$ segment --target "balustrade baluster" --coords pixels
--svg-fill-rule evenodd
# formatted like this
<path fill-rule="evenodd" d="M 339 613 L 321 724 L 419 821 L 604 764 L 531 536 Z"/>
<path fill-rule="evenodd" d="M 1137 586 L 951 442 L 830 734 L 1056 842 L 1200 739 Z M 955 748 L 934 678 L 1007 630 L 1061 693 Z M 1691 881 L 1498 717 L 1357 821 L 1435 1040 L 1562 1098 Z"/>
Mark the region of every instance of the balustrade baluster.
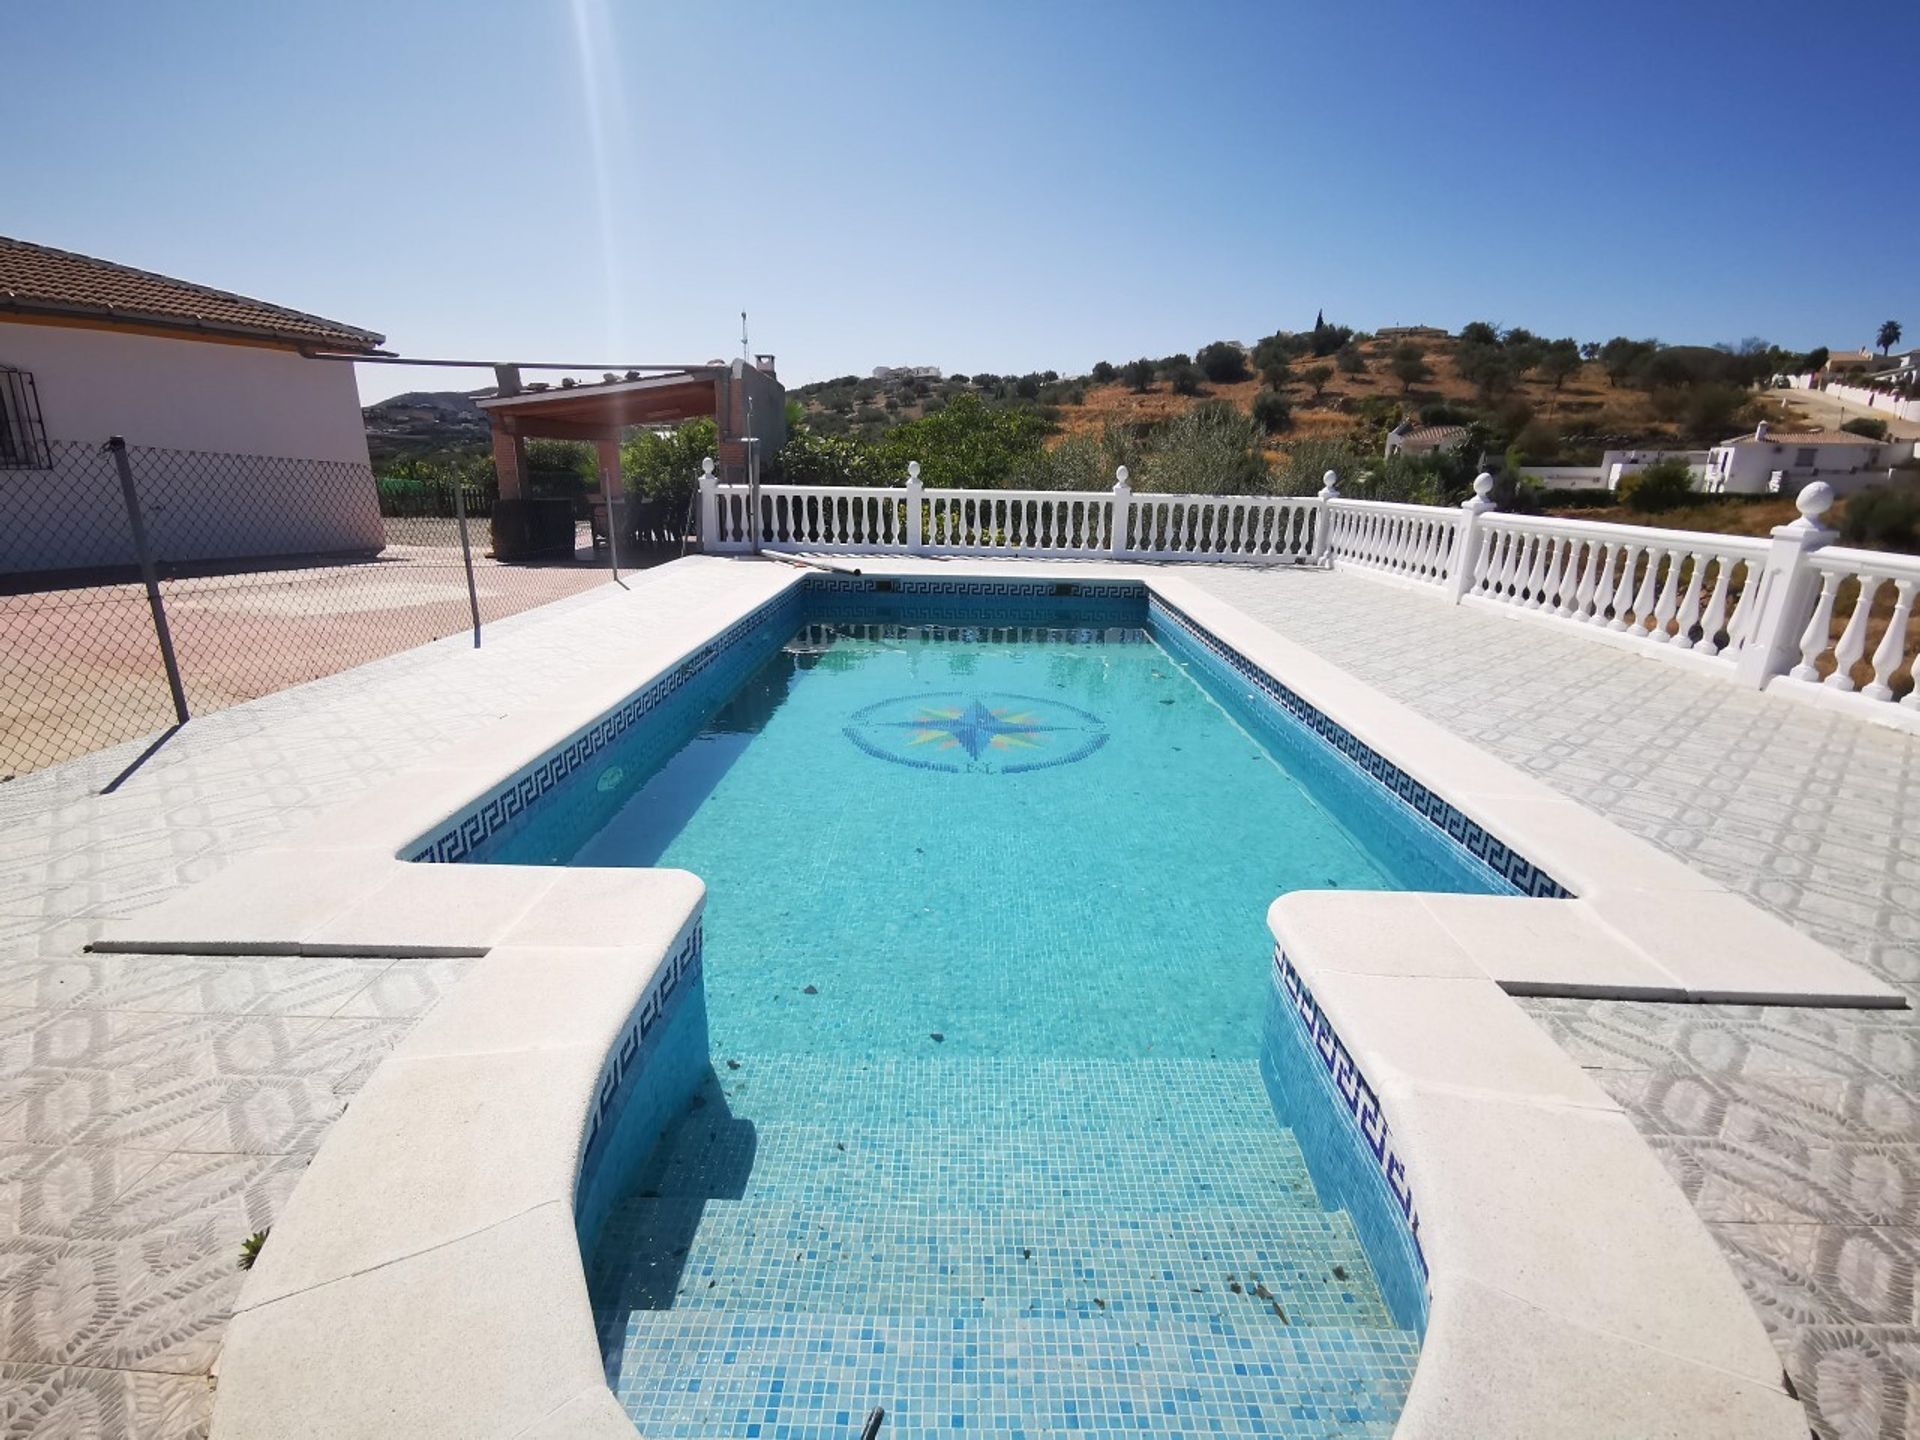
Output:
<path fill-rule="evenodd" d="M 1856 577 L 1859 587 L 1854 608 L 1834 653 L 1836 670 L 1824 680 L 1825 685 L 1836 690 L 1848 691 L 1856 688 L 1850 672 L 1864 651 L 1867 625 L 1869 621 L 1872 601 L 1884 581 L 1882 577 L 1863 574 Z"/>
<path fill-rule="evenodd" d="M 1820 677 L 1816 662 L 1832 643 L 1831 627 L 1832 615 L 1842 577 L 1838 572 L 1828 571 L 1823 574 L 1821 588 L 1812 613 L 1800 638 L 1801 661 L 1789 673 L 1792 678 L 1816 683 Z"/>
<path fill-rule="evenodd" d="M 1696 551 L 1688 555 L 1689 569 L 1684 592 L 1674 618 L 1674 632 L 1670 643 L 1678 650 L 1691 649 L 1695 643 L 1691 632 L 1699 619 L 1701 598 L 1702 580 L 1706 561 L 1702 554 Z"/>
<path fill-rule="evenodd" d="M 1905 660 L 1906 641 L 1916 585 L 1914 580 L 1902 579 L 1896 581 L 1896 603 L 1888 625 L 1872 655 L 1873 681 L 1861 691 L 1869 699 L 1888 702 L 1893 698 L 1892 681 Z"/>

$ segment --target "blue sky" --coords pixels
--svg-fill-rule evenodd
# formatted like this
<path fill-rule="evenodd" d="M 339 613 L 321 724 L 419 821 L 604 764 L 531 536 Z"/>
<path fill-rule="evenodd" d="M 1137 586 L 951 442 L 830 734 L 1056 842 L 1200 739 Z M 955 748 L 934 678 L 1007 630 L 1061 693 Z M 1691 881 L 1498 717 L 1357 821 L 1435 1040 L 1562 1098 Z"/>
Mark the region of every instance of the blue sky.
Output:
<path fill-rule="evenodd" d="M 737 354 L 740 309 L 790 385 L 887 363 L 1065 371 L 1311 324 L 1316 310 L 1356 327 L 1485 319 L 1586 340 L 1624 333 L 1706 344 L 1758 335 L 1792 346 L 1862 344 L 1890 316 L 1920 341 L 1919 200 L 1910 165 L 1870 131 L 1906 94 L 1900 66 L 1920 50 L 1920 5 L 1811 8 L 1777 2 L 1108 4 L 622 3 L 604 0 L 472 0 L 458 4 L 70 4 L 10 6 L 0 116 L 9 139 L 0 231 L 230 288 L 378 330 L 407 355 L 647 362 Z M 363 394 L 484 384 L 488 376 L 361 367 Z"/>

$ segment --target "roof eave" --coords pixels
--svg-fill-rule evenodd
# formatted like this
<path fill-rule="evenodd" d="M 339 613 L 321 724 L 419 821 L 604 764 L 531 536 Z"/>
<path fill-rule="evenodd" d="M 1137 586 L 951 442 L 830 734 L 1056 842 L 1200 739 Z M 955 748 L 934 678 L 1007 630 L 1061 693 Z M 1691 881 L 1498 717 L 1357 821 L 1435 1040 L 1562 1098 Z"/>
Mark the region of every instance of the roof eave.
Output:
<path fill-rule="evenodd" d="M 345 326 L 316 333 L 206 321 L 195 317 L 140 311 L 117 307 L 77 304 L 21 296 L 0 292 L 0 313 L 97 322 L 101 327 L 134 326 L 175 331 L 188 335 L 275 342 L 286 346 L 373 352 L 384 343 L 384 335 Z"/>

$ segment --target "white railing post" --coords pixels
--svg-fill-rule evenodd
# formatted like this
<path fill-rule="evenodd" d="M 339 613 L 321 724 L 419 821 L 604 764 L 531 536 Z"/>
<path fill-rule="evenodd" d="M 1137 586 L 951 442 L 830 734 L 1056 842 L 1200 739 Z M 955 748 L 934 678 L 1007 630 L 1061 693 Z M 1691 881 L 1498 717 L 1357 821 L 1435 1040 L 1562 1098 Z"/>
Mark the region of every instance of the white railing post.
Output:
<path fill-rule="evenodd" d="M 1314 556 L 1316 560 L 1330 568 L 1333 564 L 1332 549 L 1332 533 L 1333 515 L 1329 502 L 1339 498 L 1337 487 L 1338 479 L 1336 472 L 1330 469 L 1323 473 L 1323 485 L 1317 496 L 1317 521 Z"/>
<path fill-rule="evenodd" d="M 1745 635 L 1732 637 L 1738 649 L 1734 657 L 1735 681 L 1756 689 L 1764 687 L 1769 679 L 1790 669 L 1800 659 L 1802 631 L 1815 600 L 1820 578 L 1807 562 L 1807 556 L 1836 539 L 1836 532 L 1820 522 L 1834 500 L 1833 488 L 1823 481 L 1806 485 L 1797 498 L 1800 519 L 1772 530 L 1772 542 L 1757 580 L 1750 569 L 1748 583 L 1758 585 Z"/>
<path fill-rule="evenodd" d="M 1447 594 L 1453 603 L 1459 603 L 1472 587 L 1474 572 L 1478 562 L 1478 548 L 1482 540 L 1481 516 L 1497 507 L 1488 497 L 1494 482 L 1490 473 L 1482 471 L 1473 481 L 1473 495 L 1461 503 L 1462 519 L 1457 528 L 1446 583 Z"/>
<path fill-rule="evenodd" d="M 1124 555 L 1128 547 L 1127 537 L 1130 524 L 1131 504 L 1131 493 L 1128 467 L 1121 465 L 1115 469 L 1116 480 L 1112 488 L 1110 507 L 1111 516 L 1110 545 L 1110 554 L 1117 558 Z"/>
<path fill-rule="evenodd" d="M 923 483 L 920 478 L 920 465 L 918 461 L 911 461 L 908 466 L 908 479 L 906 483 L 906 502 L 907 512 L 906 541 L 908 552 L 917 555 L 924 553 L 922 504 L 923 500 Z"/>
<path fill-rule="evenodd" d="M 699 483 L 701 503 L 700 516 L 700 536 L 703 550 L 710 552 L 721 548 L 722 540 L 719 532 L 715 474 L 715 462 L 711 456 L 702 459 L 702 472 Z"/>

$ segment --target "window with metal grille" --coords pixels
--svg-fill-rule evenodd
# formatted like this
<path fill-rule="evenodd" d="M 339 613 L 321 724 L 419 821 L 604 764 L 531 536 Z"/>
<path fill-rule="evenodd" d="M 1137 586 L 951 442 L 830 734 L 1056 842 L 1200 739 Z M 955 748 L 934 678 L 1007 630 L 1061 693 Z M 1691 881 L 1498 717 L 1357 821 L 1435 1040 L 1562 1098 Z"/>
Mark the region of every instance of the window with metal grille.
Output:
<path fill-rule="evenodd" d="M 0 363 L 0 469 L 42 469 L 52 467 L 34 381 L 31 373 Z"/>

